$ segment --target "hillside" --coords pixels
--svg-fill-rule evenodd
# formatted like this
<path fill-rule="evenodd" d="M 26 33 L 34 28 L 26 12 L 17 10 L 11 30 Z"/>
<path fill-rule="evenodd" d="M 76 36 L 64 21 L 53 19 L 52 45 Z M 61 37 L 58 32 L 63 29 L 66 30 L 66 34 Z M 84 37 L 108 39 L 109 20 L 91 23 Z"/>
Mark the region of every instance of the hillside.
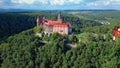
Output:
<path fill-rule="evenodd" d="M 17 12 L 19 13 L 0 13 L 0 39 L 5 38 L 11 35 L 13 35 L 20 32 L 25 30 L 28 29 L 33 28 L 36 24 L 36 19 L 39 15 L 40 18 L 45 17 L 47 17 L 49 19 L 56 20 L 57 14 L 55 13 L 51 13 L 53 14 L 49 13 L 42 12 L 36 13 L 38 12 L 34 13 L 30 13 L 22 12 L 24 13 Z M 91 20 L 86 20 L 82 19 L 82 20 L 77 17 L 66 15 L 63 14 L 63 19 L 64 23 L 65 21 L 69 22 L 68 21 L 72 23 L 73 27 L 72 27 L 74 32 L 80 32 L 79 28 L 89 27 L 96 26 L 102 25 L 98 23 Z"/>
<path fill-rule="evenodd" d="M 78 42 L 79 46 L 76 48 L 71 48 L 67 47 L 66 43 L 63 39 L 67 38 L 66 37 L 59 35 L 52 35 L 51 37 L 43 36 L 43 38 L 39 38 L 35 36 L 35 34 L 31 28 L 30 30 L 24 31 L 16 35 L 8 37 L 5 41 L 0 44 L 0 51 L 1 59 L 0 57 L 1 63 L 1 68 L 5 68 L 7 67 L 11 68 L 18 67 L 29 67 L 36 68 L 34 67 L 43 68 L 63 68 L 61 67 L 67 68 L 71 67 L 76 68 L 82 67 L 83 68 L 89 68 L 93 67 L 98 68 L 109 67 L 113 68 L 115 67 L 119 67 L 119 63 L 120 61 L 118 60 L 120 55 L 119 54 L 120 47 L 118 46 L 120 45 L 119 42 L 120 40 L 118 39 L 115 41 L 110 42 L 111 38 L 109 39 L 97 38 L 97 40 L 92 40 L 91 36 L 93 35 L 89 34 L 91 35 L 87 35 L 88 40 L 87 44 L 81 43 Z M 42 39 L 43 40 L 47 40 L 51 41 L 51 42 L 47 44 L 43 44 L 38 41 Z"/>
<path fill-rule="evenodd" d="M 61 35 L 57 33 L 54 33 L 50 36 L 44 35 L 44 34 L 40 37 L 36 36 L 35 29 L 36 23 L 36 19 L 39 15 L 41 19 L 44 16 L 48 18 L 49 19 L 56 20 L 57 13 L 46 13 L 42 12 L 36 13 L 27 13 L 23 12 L 25 13 L 1 13 L 0 16 L 0 67 L 3 68 L 52 68 L 120 68 L 120 58 L 120 53 L 119 55 L 120 50 L 120 46 L 119 40 L 120 42 L 120 37 L 119 37 L 114 41 L 112 40 L 113 32 L 112 32 L 115 27 L 120 27 L 120 25 L 118 21 L 119 17 L 119 13 L 115 11 L 116 16 L 115 18 L 114 14 L 111 16 L 109 12 L 101 13 L 104 15 L 108 15 L 112 17 L 113 19 L 110 21 L 115 20 L 109 24 L 102 24 L 94 20 L 95 18 L 97 19 L 102 18 L 98 12 L 90 13 L 87 17 L 88 13 L 84 12 L 84 13 L 79 12 L 80 14 L 79 16 L 80 16 L 84 15 L 83 19 L 75 15 L 67 13 L 68 14 L 62 13 L 62 17 L 64 22 L 68 21 L 71 22 L 73 31 L 73 35 Z M 77 45 L 75 48 L 71 47 L 67 44 Z M 90 14 L 94 14 L 98 14 L 98 18 L 95 17 Z M 118 17 L 117 18 L 117 14 L 118 13 Z"/>

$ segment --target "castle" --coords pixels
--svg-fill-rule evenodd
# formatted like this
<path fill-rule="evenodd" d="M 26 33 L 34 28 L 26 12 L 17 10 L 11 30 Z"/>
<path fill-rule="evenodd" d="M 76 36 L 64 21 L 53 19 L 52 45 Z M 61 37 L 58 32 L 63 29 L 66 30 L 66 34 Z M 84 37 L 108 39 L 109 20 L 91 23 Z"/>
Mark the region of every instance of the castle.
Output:
<path fill-rule="evenodd" d="M 37 26 L 42 26 L 44 30 L 43 29 L 43 33 L 50 35 L 51 34 L 54 32 L 56 32 L 63 35 L 64 34 L 68 35 L 69 34 L 70 34 L 72 30 L 71 29 L 71 23 L 67 22 L 63 22 L 61 16 L 61 14 L 58 14 L 57 21 L 46 19 L 48 18 L 43 17 L 42 19 L 38 17 L 36 21 L 37 21 Z"/>

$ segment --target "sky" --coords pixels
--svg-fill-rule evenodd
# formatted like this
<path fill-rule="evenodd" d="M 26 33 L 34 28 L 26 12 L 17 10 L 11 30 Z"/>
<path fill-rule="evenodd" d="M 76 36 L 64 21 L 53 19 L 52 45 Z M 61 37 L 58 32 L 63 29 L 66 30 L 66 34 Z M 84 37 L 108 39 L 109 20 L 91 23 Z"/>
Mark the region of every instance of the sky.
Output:
<path fill-rule="evenodd" d="M 43 10 L 82 10 L 86 9 L 84 10 L 95 9 L 111 9 L 120 10 L 120 0 L 0 0 L 0 8 L 9 9 L 28 9 Z"/>

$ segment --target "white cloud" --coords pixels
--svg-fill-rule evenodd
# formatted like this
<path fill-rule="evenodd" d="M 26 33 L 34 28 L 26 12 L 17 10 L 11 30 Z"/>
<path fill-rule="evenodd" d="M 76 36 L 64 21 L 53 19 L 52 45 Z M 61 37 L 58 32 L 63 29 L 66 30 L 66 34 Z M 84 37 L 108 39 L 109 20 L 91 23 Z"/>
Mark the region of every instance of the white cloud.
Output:
<path fill-rule="evenodd" d="M 111 0 L 112 5 L 113 4 L 120 5 L 120 0 Z"/>
<path fill-rule="evenodd" d="M 67 1 L 75 4 L 79 4 L 84 1 L 82 0 L 69 0 Z"/>
<path fill-rule="evenodd" d="M 11 0 L 12 3 L 21 4 L 32 4 L 36 1 L 34 0 Z"/>
<path fill-rule="evenodd" d="M 93 2 L 87 3 L 87 6 L 102 6 L 115 5 L 120 5 L 120 0 L 98 0 Z"/>
<path fill-rule="evenodd" d="M 3 0 L 0 0 L 0 4 L 3 4 Z"/>
<path fill-rule="evenodd" d="M 46 9 L 46 8 L 50 9 L 59 8 L 57 9 L 62 8 L 64 9 L 65 8 L 73 9 L 78 8 L 110 8 L 115 9 L 115 8 L 119 9 L 120 5 L 120 0 L 92 0 L 94 1 L 90 0 L 92 1 L 84 0 L 0 0 L 0 9 L 1 7 L 6 8 L 41 8 Z"/>
<path fill-rule="evenodd" d="M 50 0 L 50 4 L 53 5 L 63 5 L 65 2 L 65 0 Z"/>
<path fill-rule="evenodd" d="M 73 4 L 80 4 L 80 3 L 84 1 L 82 0 L 11 0 L 12 3 L 21 4 L 33 4 L 37 2 L 37 3 L 44 4 L 57 5 L 59 5 L 70 4 L 68 3 Z"/>
<path fill-rule="evenodd" d="M 53 5 L 59 5 L 70 4 L 68 3 L 73 4 L 81 4 L 79 3 L 83 2 L 83 0 L 50 0 L 50 4 Z"/>
<path fill-rule="evenodd" d="M 98 6 L 98 4 L 94 2 L 91 2 L 86 5 L 88 6 Z"/>
<path fill-rule="evenodd" d="M 38 1 L 42 4 L 48 4 L 48 0 L 40 0 Z"/>

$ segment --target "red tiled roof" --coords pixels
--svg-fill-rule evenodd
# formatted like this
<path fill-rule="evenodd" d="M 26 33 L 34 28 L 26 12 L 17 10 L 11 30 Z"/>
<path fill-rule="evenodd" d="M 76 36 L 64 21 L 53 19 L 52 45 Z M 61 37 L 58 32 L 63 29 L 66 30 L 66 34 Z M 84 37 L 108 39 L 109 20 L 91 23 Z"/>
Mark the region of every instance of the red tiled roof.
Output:
<path fill-rule="evenodd" d="M 56 21 L 48 20 L 47 24 L 46 22 L 45 24 L 49 26 L 70 26 L 72 25 L 68 22 L 61 22 L 63 23 Z"/>
<path fill-rule="evenodd" d="M 114 30 L 113 33 L 114 31 L 114 36 L 117 37 L 118 37 L 118 36 L 120 33 L 120 31 L 118 30 Z"/>

